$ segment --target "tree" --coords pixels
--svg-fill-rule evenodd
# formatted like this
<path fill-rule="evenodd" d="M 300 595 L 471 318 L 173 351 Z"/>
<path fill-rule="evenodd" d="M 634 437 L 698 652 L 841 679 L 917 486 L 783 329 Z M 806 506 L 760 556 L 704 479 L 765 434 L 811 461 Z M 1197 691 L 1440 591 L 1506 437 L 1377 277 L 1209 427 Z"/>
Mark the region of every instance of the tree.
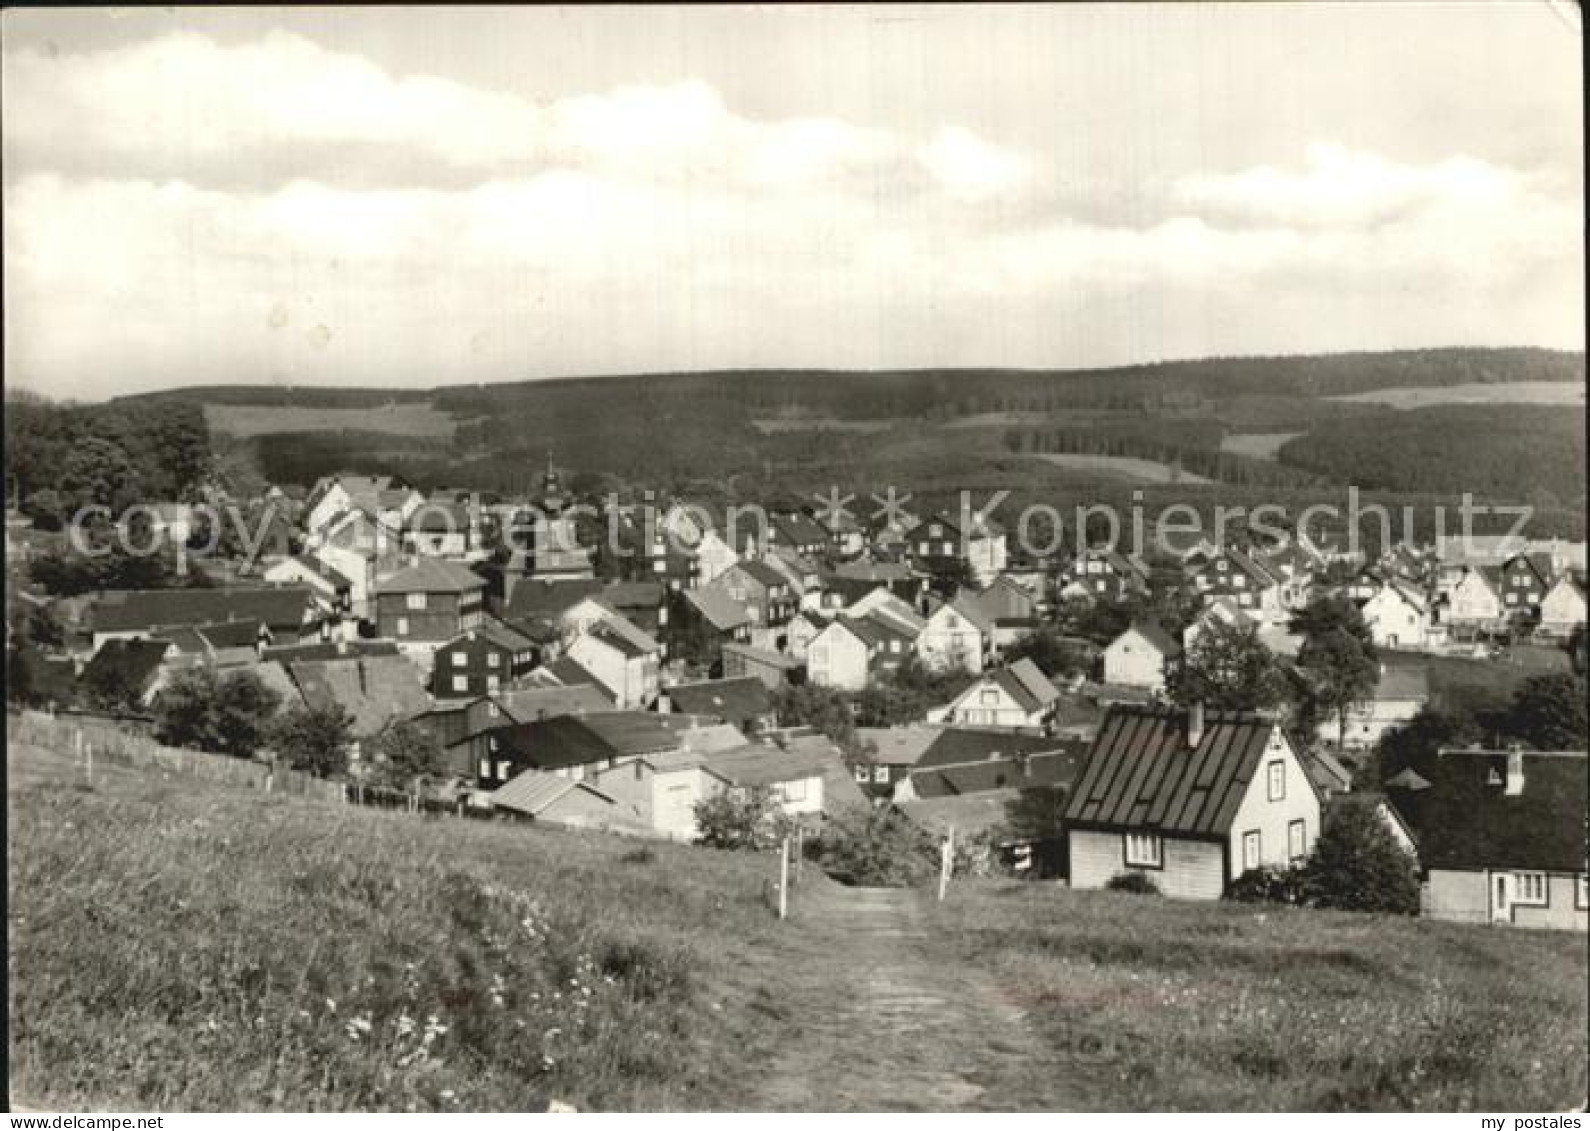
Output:
<path fill-rule="evenodd" d="M 90 705 L 106 711 L 131 711 L 139 707 L 144 688 L 138 684 L 126 667 L 120 664 L 103 662 L 89 665 L 83 673 L 81 684 L 85 696 Z"/>
<path fill-rule="evenodd" d="M 1420 888 L 1416 862 L 1398 843 L 1372 805 L 1364 801 L 1345 800 L 1328 811 L 1323 828 L 1303 869 L 1304 896 L 1309 905 L 1325 908 L 1407 915 L 1418 914 Z"/>
<path fill-rule="evenodd" d="M 292 767 L 322 778 L 336 777 L 346 771 L 353 719 L 341 705 L 335 703 L 322 707 L 294 706 L 273 724 L 268 733 L 269 745 Z"/>
<path fill-rule="evenodd" d="M 27 639 L 33 644 L 48 647 L 59 647 L 64 643 L 65 633 L 53 609 L 46 605 L 32 606 L 27 615 L 24 631 Z"/>
<path fill-rule="evenodd" d="M 1213 710 L 1250 711 L 1269 709 L 1280 705 L 1288 698 L 1289 689 L 1272 653 L 1259 639 L 1255 625 L 1235 626 L 1216 621 L 1200 632 L 1192 645 L 1171 668 L 1168 690 L 1173 701 L 1186 708 L 1198 702 Z"/>
<path fill-rule="evenodd" d="M 963 670 L 956 669 L 940 672 L 928 669 L 913 655 L 909 655 L 895 669 L 881 672 L 852 700 L 855 721 L 861 726 L 886 727 L 921 721 L 930 708 L 953 699 L 969 685 L 973 678 Z"/>
<path fill-rule="evenodd" d="M 1345 627 L 1332 627 L 1307 635 L 1298 655 L 1298 667 L 1308 682 L 1308 695 L 1318 710 L 1335 714 L 1338 724 L 1338 747 L 1344 746 L 1348 714 L 1354 706 L 1365 701 L 1373 694 L 1379 678 L 1379 666 L 1371 652 L 1366 652 L 1365 645 Z"/>
<path fill-rule="evenodd" d="M 977 586 L 976 578 L 969 561 L 963 557 L 956 555 L 934 560 L 929 570 L 929 584 L 933 591 L 948 599 L 962 589 L 975 590 Z"/>
<path fill-rule="evenodd" d="M 1585 678 L 1566 672 L 1555 672 L 1529 677 L 1517 690 L 1507 716 L 1508 731 L 1539 750 L 1584 750 L 1590 742 L 1590 714 L 1587 710 L 1587 684 Z"/>
<path fill-rule="evenodd" d="M 1011 663 L 1024 658 L 1029 659 L 1047 676 L 1069 677 L 1087 673 L 1091 665 L 1091 659 L 1086 649 L 1074 642 L 1064 640 L 1051 628 L 1042 627 L 1024 635 L 1004 650 L 1004 660 Z"/>
<path fill-rule="evenodd" d="M 252 671 L 238 671 L 219 678 L 212 668 L 201 667 L 176 675 L 161 692 L 156 702 L 156 734 L 166 744 L 226 754 L 242 758 L 250 757 L 262 746 L 281 698 Z"/>
<path fill-rule="evenodd" d="M 1578 624 L 1573 628 L 1566 645 L 1573 672 L 1582 677 L 1590 675 L 1590 635 L 1585 624 Z"/>
<path fill-rule="evenodd" d="M 380 781 L 396 789 L 412 791 L 445 779 L 448 775 L 446 760 L 440 745 L 428 730 L 410 722 L 402 722 L 388 728 L 375 737 L 368 745 L 372 770 Z"/>
<path fill-rule="evenodd" d="M 109 507 L 114 513 L 137 499 L 142 493 L 139 473 L 125 451 L 114 443 L 100 438 L 88 438 L 73 447 L 64 460 L 61 473 L 60 489 L 71 512 L 91 504 Z"/>
<path fill-rule="evenodd" d="M 774 847 L 790 830 L 789 822 L 770 787 L 723 789 L 697 802 L 693 809 L 699 832 L 696 843 L 713 848 L 762 850 Z"/>
<path fill-rule="evenodd" d="M 856 744 L 855 719 L 849 700 L 838 690 L 807 682 L 799 685 L 783 685 L 773 691 L 771 697 L 780 724 L 784 726 L 809 726 L 818 730 L 843 748 L 851 748 Z"/>
<path fill-rule="evenodd" d="M 1354 639 L 1371 659 L 1376 659 L 1377 655 L 1371 630 L 1365 621 L 1359 608 L 1351 599 L 1340 595 L 1326 595 L 1315 598 L 1290 618 L 1289 631 L 1304 638 L 1323 637 L 1335 631 L 1345 632 Z"/>
<path fill-rule="evenodd" d="M 819 863 L 825 871 L 843 882 L 859 886 L 904 887 L 923 882 L 935 874 L 937 855 L 935 840 L 892 808 L 882 807 L 860 813 L 850 812 L 825 826 L 818 852 Z"/>
<path fill-rule="evenodd" d="M 1460 709 L 1440 709 L 1426 704 L 1408 723 L 1385 732 L 1355 776 L 1354 788 L 1376 792 L 1386 780 L 1407 768 L 1417 769 L 1436 755 L 1441 748 L 1472 746 L 1484 741 L 1484 729 L 1470 712 Z"/>

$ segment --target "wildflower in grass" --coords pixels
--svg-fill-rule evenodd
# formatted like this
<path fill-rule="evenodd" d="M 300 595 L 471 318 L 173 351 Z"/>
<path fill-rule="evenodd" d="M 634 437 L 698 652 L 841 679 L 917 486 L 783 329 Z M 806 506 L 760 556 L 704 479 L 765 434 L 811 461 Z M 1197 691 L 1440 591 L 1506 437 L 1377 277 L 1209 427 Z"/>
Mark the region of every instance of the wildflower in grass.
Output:
<path fill-rule="evenodd" d="M 415 1030 L 415 1021 L 405 1013 L 395 1019 L 394 1024 L 397 1027 L 400 1037 L 406 1037 L 412 1035 Z"/>
<path fill-rule="evenodd" d="M 337 1004 L 335 1000 L 328 997 L 325 1001 L 325 1006 L 329 1012 L 335 1013 L 337 1008 Z"/>

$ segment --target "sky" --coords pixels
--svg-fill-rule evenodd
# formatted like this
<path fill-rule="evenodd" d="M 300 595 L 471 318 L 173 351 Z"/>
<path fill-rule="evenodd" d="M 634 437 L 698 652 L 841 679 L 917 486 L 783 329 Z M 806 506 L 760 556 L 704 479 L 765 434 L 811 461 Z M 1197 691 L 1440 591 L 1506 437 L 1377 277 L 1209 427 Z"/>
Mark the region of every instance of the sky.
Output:
<path fill-rule="evenodd" d="M 437 385 L 596 374 L 731 368 L 1088 367 L 1180 358 L 1472 344 L 1584 347 L 1581 15 L 1567 3 L 1287 4 L 6 10 L 2 21 L 5 380 L 54 396 L 90 399 L 188 384 Z"/>

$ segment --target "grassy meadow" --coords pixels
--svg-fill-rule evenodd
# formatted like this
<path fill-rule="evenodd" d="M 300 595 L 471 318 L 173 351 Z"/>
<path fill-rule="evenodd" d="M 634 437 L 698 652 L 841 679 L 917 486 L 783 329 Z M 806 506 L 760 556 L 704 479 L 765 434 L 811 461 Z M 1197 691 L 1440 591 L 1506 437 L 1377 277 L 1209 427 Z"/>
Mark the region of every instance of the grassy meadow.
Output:
<path fill-rule="evenodd" d="M 1585 939 L 1328 913 L 1182 903 L 995 880 L 957 883 L 942 906 L 923 893 L 853 892 L 809 873 L 782 925 L 762 902 L 773 858 L 515 825 L 368 811 L 97 762 L 91 784 L 69 755 L 18 742 L 8 746 L 12 1102 L 47 1109 L 540 1110 L 549 1096 L 586 1110 L 1287 1109 L 1545 1109 L 1583 1102 L 1586 1052 Z"/>
<path fill-rule="evenodd" d="M 1587 1050 L 1586 951 L 1584 935 L 1500 930 L 1386 917 L 1227 904 L 1174 903 L 1153 897 L 1008 883 L 963 888 L 936 911 L 934 923 L 961 962 L 989 971 L 1036 1029 L 1052 1057 L 1048 1070 L 1075 1083 L 1074 1099 L 1084 1109 L 1132 1105 L 1135 1110 L 1562 1110 L 1585 1103 Z"/>

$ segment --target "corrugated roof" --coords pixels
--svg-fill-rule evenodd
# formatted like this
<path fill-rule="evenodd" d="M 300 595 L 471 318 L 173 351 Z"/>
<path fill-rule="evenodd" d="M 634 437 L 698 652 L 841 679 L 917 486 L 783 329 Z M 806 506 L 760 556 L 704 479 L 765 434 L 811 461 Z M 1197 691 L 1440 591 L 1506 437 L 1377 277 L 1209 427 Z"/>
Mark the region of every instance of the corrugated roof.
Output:
<path fill-rule="evenodd" d="M 1116 706 L 1106 715 L 1067 807 L 1066 822 L 1074 825 L 1146 830 L 1192 836 L 1224 836 L 1263 755 L 1276 723 L 1261 716 L 1231 712 L 1207 712 L 1202 740 L 1192 749 L 1187 742 L 1188 712 L 1156 707 Z"/>
<path fill-rule="evenodd" d="M 1421 761 L 1417 774 L 1427 783 L 1424 789 L 1407 789 L 1387 782 L 1387 799 L 1413 834 L 1421 863 L 1425 868 L 1534 870 L 1582 873 L 1586 870 L 1586 820 L 1587 760 L 1585 752 L 1523 752 L 1524 786 L 1519 796 L 1507 796 L 1504 789 L 1508 756 L 1505 751 L 1441 750 L 1435 758 Z"/>
<path fill-rule="evenodd" d="M 614 799 L 597 788 L 553 774 L 530 769 L 519 774 L 489 794 L 495 807 L 537 816 L 571 792 L 583 791 L 609 804 L 614 804 Z"/>

